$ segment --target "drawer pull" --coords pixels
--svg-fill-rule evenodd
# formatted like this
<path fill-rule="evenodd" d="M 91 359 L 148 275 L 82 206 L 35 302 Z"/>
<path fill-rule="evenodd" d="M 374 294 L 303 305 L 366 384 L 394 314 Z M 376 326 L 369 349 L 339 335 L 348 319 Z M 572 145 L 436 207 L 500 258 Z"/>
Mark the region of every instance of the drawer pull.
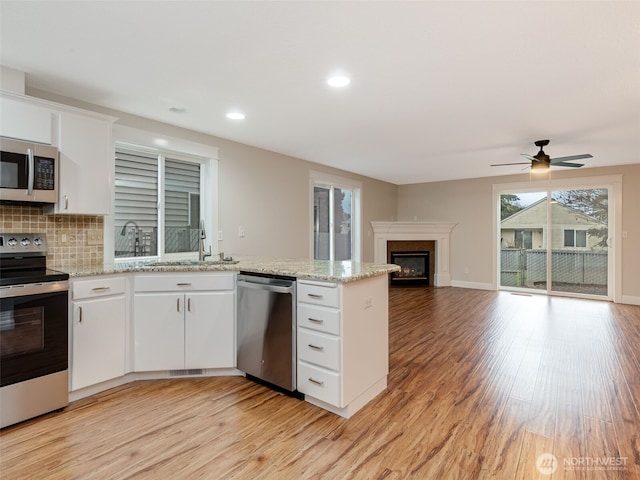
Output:
<path fill-rule="evenodd" d="M 185 282 L 181 283 L 177 283 L 177 286 L 189 286 L 193 285 L 189 282 Z"/>
<path fill-rule="evenodd" d="M 308 320 L 313 323 L 319 324 L 323 324 L 324 322 L 325 321 L 321 319 L 317 319 L 309 317 L 308 316 Z"/>
<path fill-rule="evenodd" d="M 318 294 L 308 293 L 307 295 L 312 298 L 321 299 L 323 298 L 323 296 L 322 294 Z"/>
<path fill-rule="evenodd" d="M 101 286 L 103 287 L 98 287 L 92 288 L 92 291 L 97 292 L 106 291 L 110 289 L 110 287 L 106 286 Z"/>
<path fill-rule="evenodd" d="M 308 347 L 315 350 L 319 351 L 323 351 L 324 349 L 324 347 L 323 346 L 319 346 L 311 344 L 308 344 Z"/>
<path fill-rule="evenodd" d="M 315 384 L 319 386 L 323 386 L 325 382 L 317 380 L 311 377 L 308 378 L 308 379 L 310 382 Z"/>

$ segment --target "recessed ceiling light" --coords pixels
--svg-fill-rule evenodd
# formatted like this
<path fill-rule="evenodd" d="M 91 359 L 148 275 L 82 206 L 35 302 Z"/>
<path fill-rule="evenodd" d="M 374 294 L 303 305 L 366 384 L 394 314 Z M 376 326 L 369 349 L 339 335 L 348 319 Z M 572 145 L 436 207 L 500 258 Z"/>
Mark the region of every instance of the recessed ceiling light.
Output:
<path fill-rule="evenodd" d="M 331 76 L 327 81 L 328 85 L 334 87 L 344 87 L 350 84 L 350 80 L 348 77 L 341 75 Z"/>
<path fill-rule="evenodd" d="M 233 120 L 241 120 L 245 119 L 245 115 L 239 112 L 230 112 L 226 114 L 226 117 Z"/>

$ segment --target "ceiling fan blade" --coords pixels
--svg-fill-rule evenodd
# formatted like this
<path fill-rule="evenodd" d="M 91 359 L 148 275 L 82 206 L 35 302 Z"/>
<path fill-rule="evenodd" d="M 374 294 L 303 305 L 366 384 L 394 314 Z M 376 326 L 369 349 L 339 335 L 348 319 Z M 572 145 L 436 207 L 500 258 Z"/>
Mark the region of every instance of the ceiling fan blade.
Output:
<path fill-rule="evenodd" d="M 495 164 L 489 165 L 492 166 L 499 166 L 518 165 L 530 165 L 530 162 L 519 162 L 517 163 L 511 163 Z"/>
<path fill-rule="evenodd" d="M 551 165 L 554 166 L 569 167 L 573 167 L 575 168 L 584 166 L 584 164 L 575 163 L 571 163 L 560 161 L 562 162 L 552 162 Z"/>
<path fill-rule="evenodd" d="M 531 162 L 532 161 L 538 160 L 533 156 L 528 154 L 521 154 L 519 155 L 526 157 L 524 158 L 528 158 Z"/>
<path fill-rule="evenodd" d="M 560 162 L 575 160 L 590 158 L 594 157 L 590 154 L 579 154 L 581 155 L 576 155 L 561 157 L 559 157 L 551 159 L 551 164 L 553 165 L 557 165 L 559 161 Z"/>

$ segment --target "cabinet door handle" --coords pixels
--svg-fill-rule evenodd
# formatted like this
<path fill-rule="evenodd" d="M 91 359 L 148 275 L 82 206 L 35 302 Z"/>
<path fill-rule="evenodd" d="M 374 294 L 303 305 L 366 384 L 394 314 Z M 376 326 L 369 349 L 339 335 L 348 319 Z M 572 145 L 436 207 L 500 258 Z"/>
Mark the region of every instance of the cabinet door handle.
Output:
<path fill-rule="evenodd" d="M 177 302 L 176 304 L 177 312 L 180 312 L 180 300 L 178 297 L 176 301 Z"/>
<path fill-rule="evenodd" d="M 188 298 L 187 301 L 187 309 L 190 313 L 191 311 L 191 298 Z"/>
<path fill-rule="evenodd" d="M 68 196 L 69 195 L 64 195 L 64 210 L 68 210 L 69 201 Z"/>
<path fill-rule="evenodd" d="M 312 298 L 316 298 L 319 299 L 323 298 L 323 295 L 319 294 L 315 294 L 309 293 L 307 295 Z"/>
<path fill-rule="evenodd" d="M 308 378 L 308 379 L 310 382 L 315 384 L 319 386 L 323 386 L 324 382 L 322 381 L 317 380 L 311 377 Z"/>
<path fill-rule="evenodd" d="M 177 283 L 177 286 L 188 286 L 192 285 L 192 284 L 188 282 L 184 282 L 182 283 Z"/>
<path fill-rule="evenodd" d="M 319 346 L 311 344 L 308 344 L 308 346 L 312 349 L 319 351 L 323 351 L 324 349 L 324 347 L 323 346 Z"/>
<path fill-rule="evenodd" d="M 78 308 L 78 323 L 81 324 L 83 320 L 83 317 L 82 308 L 80 305 Z"/>
<path fill-rule="evenodd" d="M 92 291 L 96 292 L 105 291 L 110 289 L 110 287 L 106 286 L 101 286 L 103 287 L 98 287 L 92 288 Z"/>
<path fill-rule="evenodd" d="M 324 323 L 324 320 L 320 319 L 316 319 L 311 317 L 308 317 L 308 320 L 313 323 L 320 324 Z"/>

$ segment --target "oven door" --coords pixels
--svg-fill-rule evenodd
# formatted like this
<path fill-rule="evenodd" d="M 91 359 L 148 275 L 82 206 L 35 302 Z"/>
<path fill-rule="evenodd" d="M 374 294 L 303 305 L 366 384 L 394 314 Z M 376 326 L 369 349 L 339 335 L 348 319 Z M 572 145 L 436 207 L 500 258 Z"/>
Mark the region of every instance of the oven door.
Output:
<path fill-rule="evenodd" d="M 6 386 L 68 369 L 68 281 L 37 284 L 30 284 L 0 289 L 0 386 Z"/>

